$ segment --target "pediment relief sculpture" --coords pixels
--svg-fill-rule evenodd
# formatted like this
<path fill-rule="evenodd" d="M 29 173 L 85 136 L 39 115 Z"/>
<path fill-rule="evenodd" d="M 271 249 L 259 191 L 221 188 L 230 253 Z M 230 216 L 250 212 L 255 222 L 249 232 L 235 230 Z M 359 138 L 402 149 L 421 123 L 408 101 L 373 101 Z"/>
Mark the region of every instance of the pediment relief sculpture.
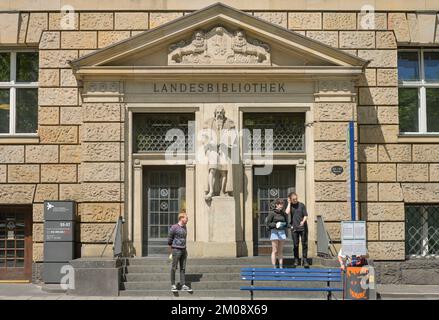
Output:
<path fill-rule="evenodd" d="M 233 34 L 221 26 L 217 26 L 206 32 L 199 30 L 195 31 L 190 40 L 183 40 L 177 43 L 170 45 L 168 56 L 168 65 L 235 65 L 239 64 L 248 65 L 271 65 L 269 45 L 255 39 L 249 39 L 243 30 L 236 30 Z"/>

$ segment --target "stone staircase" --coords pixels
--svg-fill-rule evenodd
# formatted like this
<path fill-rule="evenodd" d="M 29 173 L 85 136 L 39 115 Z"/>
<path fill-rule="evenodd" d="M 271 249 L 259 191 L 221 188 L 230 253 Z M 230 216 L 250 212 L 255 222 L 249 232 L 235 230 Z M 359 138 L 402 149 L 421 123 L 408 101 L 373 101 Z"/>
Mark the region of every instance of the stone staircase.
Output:
<path fill-rule="evenodd" d="M 170 262 L 166 256 L 150 256 L 139 258 L 130 258 L 126 259 L 121 285 L 120 296 L 140 296 L 149 297 L 158 296 L 171 298 L 175 297 L 190 298 L 202 297 L 211 298 L 250 299 L 250 293 L 246 291 L 240 291 L 239 287 L 250 283 L 240 280 L 240 269 L 244 267 L 271 267 L 270 256 L 232 258 L 189 258 L 186 267 L 186 282 L 195 290 L 192 294 L 179 291 L 176 295 L 170 291 Z M 326 293 L 316 292 L 255 292 L 255 298 L 307 299 L 326 299 Z M 264 285 L 283 286 L 304 286 L 303 282 L 264 282 Z M 326 283 L 318 282 L 311 283 L 305 285 L 317 287 L 326 286 Z M 291 266 L 293 260 L 289 258 L 284 261 L 285 267 Z M 336 299 L 341 299 L 340 293 L 334 293 Z M 341 283 L 332 283 L 333 287 L 340 287 Z M 317 260 L 315 258 L 313 267 L 323 267 L 316 264 Z M 179 272 L 177 269 L 176 276 L 177 283 L 179 280 Z"/>

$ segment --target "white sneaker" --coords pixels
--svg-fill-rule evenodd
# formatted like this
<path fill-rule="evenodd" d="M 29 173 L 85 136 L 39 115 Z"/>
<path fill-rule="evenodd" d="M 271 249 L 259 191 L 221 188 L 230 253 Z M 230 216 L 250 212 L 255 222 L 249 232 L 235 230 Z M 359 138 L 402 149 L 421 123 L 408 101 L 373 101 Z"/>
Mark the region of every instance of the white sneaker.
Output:
<path fill-rule="evenodd" d="M 193 291 L 191 288 L 186 285 L 183 285 L 182 287 L 182 291 L 191 292 Z"/>
<path fill-rule="evenodd" d="M 172 285 L 171 290 L 173 292 L 178 292 L 177 287 L 176 285 Z"/>

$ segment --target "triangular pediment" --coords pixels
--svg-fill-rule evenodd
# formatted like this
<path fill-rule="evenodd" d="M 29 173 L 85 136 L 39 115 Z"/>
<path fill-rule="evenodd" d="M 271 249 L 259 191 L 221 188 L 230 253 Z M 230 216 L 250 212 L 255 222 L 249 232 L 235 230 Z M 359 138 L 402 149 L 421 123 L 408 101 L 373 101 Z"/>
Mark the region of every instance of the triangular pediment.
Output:
<path fill-rule="evenodd" d="M 337 69 L 361 71 L 369 62 L 301 35 L 297 33 L 222 4 L 218 3 L 195 12 L 97 51 L 71 62 L 73 69 L 79 76 L 88 73 L 83 69 L 92 70 L 113 69 L 117 68 L 120 75 L 126 68 L 181 69 L 198 67 L 202 69 L 211 68 L 266 68 L 283 70 L 288 68 L 329 69 Z"/>

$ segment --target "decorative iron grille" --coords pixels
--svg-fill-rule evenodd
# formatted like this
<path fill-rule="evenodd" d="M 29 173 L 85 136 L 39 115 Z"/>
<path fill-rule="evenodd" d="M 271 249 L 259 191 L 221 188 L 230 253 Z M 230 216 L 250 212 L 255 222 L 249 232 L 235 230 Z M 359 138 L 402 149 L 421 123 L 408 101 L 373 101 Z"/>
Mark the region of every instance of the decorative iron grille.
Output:
<path fill-rule="evenodd" d="M 272 143 L 273 152 L 279 151 L 294 152 L 300 152 L 305 150 L 305 114 L 301 113 L 279 113 L 275 114 L 261 113 L 249 113 L 244 115 L 244 128 L 249 130 L 251 136 L 244 140 L 245 144 L 244 148 L 246 148 L 245 152 L 250 152 L 259 148 L 263 151 L 269 149 L 267 145 L 266 149 L 266 143 Z M 266 130 L 272 129 L 272 137 L 266 135 Z M 257 129 L 260 129 L 259 134 L 258 133 Z"/>
<path fill-rule="evenodd" d="M 439 205 L 405 205 L 406 229 L 405 233 L 406 239 L 406 254 L 412 256 L 439 256 Z"/>
<path fill-rule="evenodd" d="M 194 148 L 194 135 L 189 136 L 189 122 L 195 119 L 194 114 L 145 114 L 134 114 L 133 120 L 134 140 L 134 152 L 164 152 L 173 144 L 174 148 L 180 150 L 184 148 L 186 153 Z M 179 129 L 184 135 L 184 140 L 177 136 L 174 136 L 172 141 L 167 141 L 166 138 L 167 133 L 173 129 Z"/>

